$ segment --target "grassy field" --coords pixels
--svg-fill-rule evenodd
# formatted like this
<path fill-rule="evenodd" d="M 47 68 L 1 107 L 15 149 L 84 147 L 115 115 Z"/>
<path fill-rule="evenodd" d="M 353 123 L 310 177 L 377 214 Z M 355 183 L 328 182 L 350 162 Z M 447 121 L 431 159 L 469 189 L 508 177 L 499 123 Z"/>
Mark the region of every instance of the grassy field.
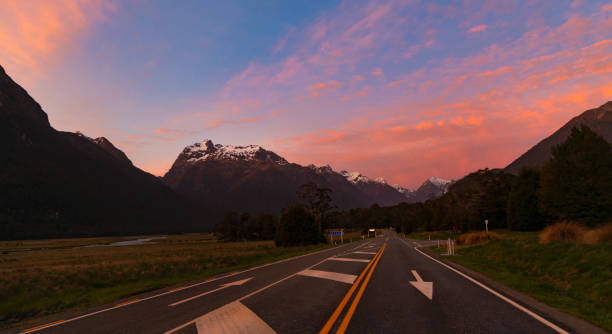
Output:
<path fill-rule="evenodd" d="M 154 244 L 114 247 L 79 247 L 94 244 L 104 244 L 138 238 L 95 238 L 0 242 L 0 328 L 36 321 L 60 312 L 81 309 L 105 303 L 135 294 L 264 263 L 313 251 L 327 246 L 313 246 L 277 248 L 272 241 L 250 242 L 218 242 L 209 234 L 189 234 L 185 235 L 172 235 L 162 239 L 153 240 Z"/>
<path fill-rule="evenodd" d="M 612 242 L 589 245 L 585 244 L 561 243 L 539 244 L 537 233 L 513 233 L 501 231 L 499 239 L 483 244 L 471 246 L 457 246 L 456 251 L 457 256 L 448 259 L 476 270 L 508 286 L 532 296 L 549 305 L 575 315 L 612 332 Z"/>

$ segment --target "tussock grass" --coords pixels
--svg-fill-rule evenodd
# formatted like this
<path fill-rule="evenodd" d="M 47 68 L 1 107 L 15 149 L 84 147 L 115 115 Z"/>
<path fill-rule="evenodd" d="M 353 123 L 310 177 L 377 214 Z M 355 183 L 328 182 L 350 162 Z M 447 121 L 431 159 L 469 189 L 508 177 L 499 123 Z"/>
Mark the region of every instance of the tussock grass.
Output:
<path fill-rule="evenodd" d="M 0 328 L 29 322 L 63 311 L 76 310 L 99 305 L 132 295 L 214 275 L 305 253 L 326 246 L 276 247 L 273 241 L 241 242 L 217 242 L 208 234 L 169 235 L 166 239 L 154 240 L 155 244 L 115 247 L 73 248 L 84 245 L 113 242 L 119 238 L 99 239 L 60 239 L 43 241 L 0 242 Z"/>
<path fill-rule="evenodd" d="M 586 233 L 584 238 L 585 242 L 590 244 L 606 242 L 612 242 L 612 223 L 608 224 L 604 225 L 589 231 Z"/>
<path fill-rule="evenodd" d="M 488 232 L 490 233 L 482 232 L 476 233 L 466 233 L 458 236 L 456 240 L 458 245 L 466 246 L 486 243 L 492 240 L 500 239 L 500 235 L 494 232 Z"/>
<path fill-rule="evenodd" d="M 542 230 L 539 235 L 539 239 L 540 243 L 545 244 L 553 242 L 580 243 L 584 242 L 587 229 L 583 226 L 577 223 L 571 222 L 561 222 L 549 226 Z"/>

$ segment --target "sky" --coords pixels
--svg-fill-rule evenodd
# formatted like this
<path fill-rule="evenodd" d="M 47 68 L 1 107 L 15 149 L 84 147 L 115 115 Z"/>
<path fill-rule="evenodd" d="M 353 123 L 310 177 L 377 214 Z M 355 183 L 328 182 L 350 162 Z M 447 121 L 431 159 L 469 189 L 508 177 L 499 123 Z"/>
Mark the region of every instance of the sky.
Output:
<path fill-rule="evenodd" d="M 155 175 L 164 175 L 185 146 L 210 138 L 214 143 L 234 145 L 258 144 L 298 164 L 330 165 L 336 170 L 357 170 L 373 178 L 382 176 L 390 183 L 415 188 L 432 175 L 453 180 L 479 169 L 504 167 L 577 114 L 612 100 L 612 1 L 591 0 L 519 1 L 506 0 L 458 1 L 298 1 L 161 1 L 9 0 L 0 2 L 0 65 L 42 105 L 55 129 L 81 132 L 91 137 L 105 136 L 128 155 L 135 165 Z"/>

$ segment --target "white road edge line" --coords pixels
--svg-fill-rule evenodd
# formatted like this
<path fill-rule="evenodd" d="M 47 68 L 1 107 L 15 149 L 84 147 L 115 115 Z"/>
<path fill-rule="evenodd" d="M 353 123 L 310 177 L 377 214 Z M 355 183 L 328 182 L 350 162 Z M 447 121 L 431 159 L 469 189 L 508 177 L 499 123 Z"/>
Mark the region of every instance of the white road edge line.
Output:
<path fill-rule="evenodd" d="M 227 275 L 211 279 L 208 279 L 198 283 L 191 285 L 174 289 L 152 296 L 140 299 L 132 303 L 126 304 L 122 304 L 111 307 L 65 320 L 58 323 L 50 323 L 49 325 L 31 329 L 26 329 L 23 333 L 33 333 L 45 329 L 61 325 L 88 317 L 105 312 L 130 305 L 133 305 L 148 300 L 160 297 L 172 293 L 209 283 L 219 280 L 237 275 L 254 270 L 266 267 L 272 265 L 319 253 L 336 249 L 345 245 L 325 249 L 310 253 L 304 254 L 289 258 L 280 260 L 254 267 L 241 271 L 231 273 Z M 351 251 L 359 248 L 365 246 L 365 243 L 355 248 L 351 249 Z M 346 245 L 350 245 L 350 243 Z"/>
<path fill-rule="evenodd" d="M 297 275 L 300 274 L 301 270 L 295 273 L 281 279 L 259 289 L 254 291 L 229 303 L 239 302 L 258 293 L 276 285 Z M 194 323 L 200 317 L 198 317 L 171 330 L 164 332 L 164 334 L 170 334 L 180 330 L 185 327 L 189 325 Z M 338 255 L 336 255 L 329 257 L 322 260 L 305 269 L 305 270 L 310 269 Z M 340 254 L 345 254 L 359 248 L 364 245 L 361 245 L 344 252 Z"/>
<path fill-rule="evenodd" d="M 528 309 L 517 303 L 505 296 L 490 288 L 482 283 L 458 270 L 428 255 L 420 250 L 416 247 L 414 247 L 415 250 L 430 259 L 440 264 L 474 283 L 487 291 L 505 301 L 513 306 L 518 309 L 529 315 L 535 319 L 559 333 L 566 334 L 570 333 L 566 331 L 542 317 Z M 409 246 L 407 242 L 401 239 L 399 239 Z"/>

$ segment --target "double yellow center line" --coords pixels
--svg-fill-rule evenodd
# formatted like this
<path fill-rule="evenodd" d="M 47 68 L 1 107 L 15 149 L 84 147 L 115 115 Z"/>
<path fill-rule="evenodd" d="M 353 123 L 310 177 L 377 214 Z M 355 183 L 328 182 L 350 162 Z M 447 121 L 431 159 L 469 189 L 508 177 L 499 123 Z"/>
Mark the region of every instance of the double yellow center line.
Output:
<path fill-rule="evenodd" d="M 364 277 L 366 278 L 358 291 L 336 332 L 338 334 L 343 334 L 346 330 L 369 281 L 373 272 L 385 249 L 387 244 L 385 243 L 381 249 L 377 252 L 375 256 L 368 264 L 355 281 L 349 290 L 326 323 L 319 333 L 322 334 L 326 334 L 330 332 L 339 317 Z"/>

